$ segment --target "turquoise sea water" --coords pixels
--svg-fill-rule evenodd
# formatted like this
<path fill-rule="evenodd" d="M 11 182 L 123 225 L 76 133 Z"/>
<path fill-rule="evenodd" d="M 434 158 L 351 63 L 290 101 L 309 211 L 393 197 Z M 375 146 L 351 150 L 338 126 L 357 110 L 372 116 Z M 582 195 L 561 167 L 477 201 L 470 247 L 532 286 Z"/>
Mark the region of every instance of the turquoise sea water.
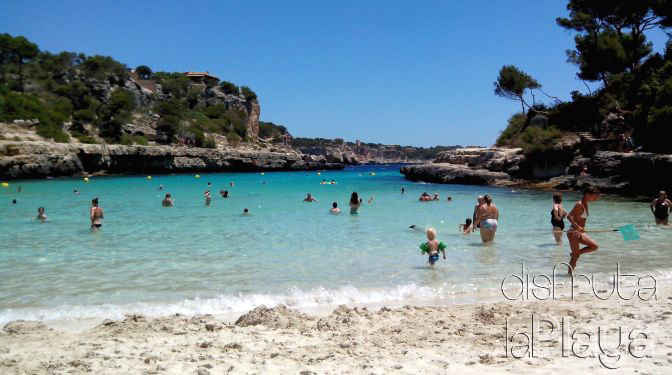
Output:
<path fill-rule="evenodd" d="M 93 177 L 89 183 L 76 179 L 18 181 L 0 190 L 0 324 L 17 319 L 119 318 L 125 313 L 138 312 L 151 315 L 238 312 L 260 305 L 282 303 L 301 308 L 349 303 L 380 303 L 414 301 L 470 301 L 498 291 L 503 277 L 520 271 L 523 260 L 533 273 L 550 273 L 556 263 L 568 260 L 568 244 L 556 248 L 550 230 L 551 199 L 548 192 L 489 187 L 415 183 L 404 180 L 398 165 L 354 167 L 344 171 L 308 172 L 226 173 L 191 175 L 174 175 L 123 177 Z M 652 275 L 661 280 L 670 277 L 672 230 L 656 229 L 646 203 L 606 196 L 590 207 L 589 228 L 610 228 L 636 223 L 643 239 L 625 243 L 618 233 L 594 234 L 602 249 L 579 260 L 579 272 L 612 274 L 618 261 L 624 271 Z M 477 195 L 490 193 L 500 210 L 500 225 L 494 245 L 482 246 L 478 233 L 468 236 L 457 234 L 457 225 L 471 216 Z M 412 224 L 435 227 L 447 247 L 447 261 L 441 260 L 434 270 L 428 270 L 417 246 L 426 239 L 423 232 L 407 229 Z M 98 196 L 105 213 L 103 229 L 96 233 L 90 232 L 88 214 L 91 198 Z M 364 200 L 376 196 L 371 205 L 363 205 L 357 217 L 346 213 L 350 192 L 357 191 Z M 440 202 L 418 202 L 421 192 L 440 193 Z M 34 221 L 38 206 L 44 206 L 50 221 L 43 223 Z M 160 202 L 166 192 L 172 193 L 176 206 L 164 209 Z M 206 207 L 203 195 L 209 181 L 213 186 L 212 206 Z M 327 212 L 335 200 L 346 211 L 338 217 Z M 570 210 L 578 194 L 565 193 L 565 207 Z M 302 200 L 309 191 L 320 202 L 303 204 Z M 227 188 L 232 197 L 222 200 L 217 191 Z M 338 181 L 337 185 L 319 185 L 322 179 Z M 253 215 L 240 215 L 248 207 Z"/>

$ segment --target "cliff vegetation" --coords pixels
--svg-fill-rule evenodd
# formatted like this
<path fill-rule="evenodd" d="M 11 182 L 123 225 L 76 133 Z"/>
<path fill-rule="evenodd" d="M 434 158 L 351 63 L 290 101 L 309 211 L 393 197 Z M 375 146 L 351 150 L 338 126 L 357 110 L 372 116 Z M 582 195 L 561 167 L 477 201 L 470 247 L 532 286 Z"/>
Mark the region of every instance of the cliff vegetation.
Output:
<path fill-rule="evenodd" d="M 195 74 L 171 72 L 156 72 L 144 65 L 131 69 L 110 57 L 70 52 L 52 53 L 40 50 L 37 45 L 23 37 L 0 33 L 0 122 L 10 122 L 17 119 L 33 121 L 40 136 L 59 142 L 67 142 L 73 137 L 84 143 L 148 144 L 148 141 L 164 144 L 180 143 L 204 147 L 215 147 L 217 139 L 234 143 L 257 138 L 259 108 L 256 93 L 251 89 L 212 77 L 209 73 Z"/>
<path fill-rule="evenodd" d="M 610 1 L 570 0 L 567 5 L 569 16 L 556 18 L 556 24 L 574 35 L 575 49 L 566 51 L 567 61 L 579 68 L 576 77 L 584 82 L 599 83 L 600 87 L 594 91 L 586 84 L 587 93 L 571 92 L 571 101 L 563 101 L 545 92 L 541 83 L 517 67 L 508 64 L 502 68 L 494 84 L 496 95 L 519 102 L 522 111 L 510 117 L 507 127 L 497 139 L 497 146 L 521 147 L 527 152 L 550 150 L 555 140 L 567 133 L 589 133 L 592 138 L 607 139 L 631 136 L 635 147 L 645 151 L 671 154 L 670 140 L 672 136 L 672 43 L 668 40 L 663 53 L 654 53 L 654 46 L 647 38 L 647 31 L 660 28 L 669 33 L 672 22 L 672 0 L 614 0 Z M 546 102 L 536 100 L 544 97 Z"/>

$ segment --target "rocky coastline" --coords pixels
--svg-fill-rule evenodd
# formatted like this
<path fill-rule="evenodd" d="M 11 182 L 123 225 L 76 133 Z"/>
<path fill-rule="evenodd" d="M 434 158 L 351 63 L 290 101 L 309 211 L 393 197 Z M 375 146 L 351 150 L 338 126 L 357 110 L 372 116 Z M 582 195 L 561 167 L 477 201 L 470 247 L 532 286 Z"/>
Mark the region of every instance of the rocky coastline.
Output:
<path fill-rule="evenodd" d="M 302 154 L 296 151 L 279 148 L 260 149 L 248 148 L 225 148 L 211 149 L 176 146 L 107 145 L 74 143 L 58 143 L 38 141 L 0 141 L 0 179 L 39 178 L 61 176 L 77 176 L 93 174 L 130 174 L 245 171 L 281 171 L 342 169 L 345 164 L 328 161 L 325 157 Z"/>
<path fill-rule="evenodd" d="M 513 186 L 553 190 L 579 190 L 587 185 L 595 186 L 605 193 L 629 196 L 653 196 L 658 191 L 672 188 L 672 155 L 639 152 L 625 153 L 621 152 L 585 149 L 576 143 L 576 147 L 540 154 L 524 154 L 521 149 L 511 148 L 464 148 L 440 153 L 433 162 L 402 167 L 400 171 L 408 180 L 453 184 L 467 184 L 501 186 Z M 588 169 L 587 175 L 580 175 L 584 167 Z"/>

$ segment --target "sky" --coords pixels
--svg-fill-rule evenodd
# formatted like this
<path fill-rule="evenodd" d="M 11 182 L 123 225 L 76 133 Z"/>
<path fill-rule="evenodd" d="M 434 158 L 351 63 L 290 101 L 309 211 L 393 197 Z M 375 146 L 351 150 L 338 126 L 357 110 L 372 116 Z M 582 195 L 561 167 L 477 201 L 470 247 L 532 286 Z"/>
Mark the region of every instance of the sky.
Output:
<path fill-rule="evenodd" d="M 308 0 L 180 1 L 0 0 L 0 32 L 26 36 L 43 50 L 53 52 L 68 51 L 111 56 L 130 67 L 147 64 L 155 71 L 208 71 L 222 79 L 250 87 L 260 96 L 261 120 L 285 125 L 294 136 L 333 138 L 379 143 L 421 146 L 448 145 L 492 145 L 509 117 L 520 108 L 518 103 L 495 96 L 493 84 L 502 65 L 514 64 L 534 77 L 543 85 L 544 92 L 568 100 L 572 90 L 587 91 L 583 83 L 575 78 L 576 67 L 566 62 L 565 50 L 573 48 L 573 35 L 555 25 L 555 17 L 567 15 L 566 0 L 485 0 L 457 1 L 347 0 L 313 1 Z M 661 52 L 668 37 L 656 29 L 650 36 L 656 50 Z"/>

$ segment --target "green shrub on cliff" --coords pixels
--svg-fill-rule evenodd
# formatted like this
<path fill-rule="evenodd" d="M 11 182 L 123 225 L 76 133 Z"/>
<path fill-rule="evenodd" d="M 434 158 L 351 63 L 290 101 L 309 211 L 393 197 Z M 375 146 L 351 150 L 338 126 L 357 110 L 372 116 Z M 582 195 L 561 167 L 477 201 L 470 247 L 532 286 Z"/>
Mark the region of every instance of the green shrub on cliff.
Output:
<path fill-rule="evenodd" d="M 243 95 L 244 98 L 248 101 L 256 99 L 257 97 L 256 93 L 246 86 L 241 86 L 240 90 Z"/>
<path fill-rule="evenodd" d="M 277 142 L 281 140 L 284 136 L 289 134 L 286 127 L 281 125 L 277 125 L 272 122 L 267 122 L 259 121 L 259 130 L 258 137 L 262 139 L 271 139 L 272 142 Z"/>
<path fill-rule="evenodd" d="M 240 88 L 234 84 L 228 81 L 221 81 L 220 83 L 220 87 L 221 87 L 223 92 L 228 95 L 239 95 L 240 93 Z"/>
<path fill-rule="evenodd" d="M 50 138 L 57 142 L 68 142 L 69 138 L 62 128 L 62 124 L 66 121 L 72 108 L 65 98 L 60 98 L 64 100 L 56 100 L 50 105 L 42 101 L 34 95 L 9 91 L 5 86 L 0 85 L 0 121 L 8 122 L 18 119 L 38 120 L 37 131 L 38 135 L 46 138 Z"/>
<path fill-rule="evenodd" d="M 207 148 L 216 148 L 217 146 L 217 144 L 213 136 L 206 136 L 203 142 L 202 147 Z"/>

